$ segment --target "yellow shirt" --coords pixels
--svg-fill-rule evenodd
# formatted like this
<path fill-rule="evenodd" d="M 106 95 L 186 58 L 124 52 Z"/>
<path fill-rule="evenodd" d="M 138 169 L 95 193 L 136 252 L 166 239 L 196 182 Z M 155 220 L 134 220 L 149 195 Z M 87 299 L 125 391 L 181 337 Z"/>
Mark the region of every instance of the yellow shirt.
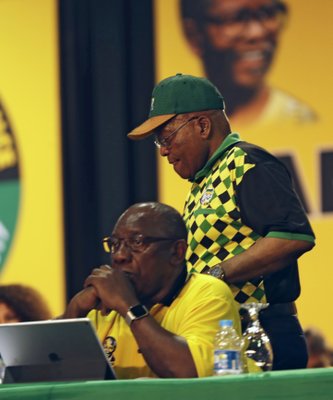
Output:
<path fill-rule="evenodd" d="M 213 372 L 213 341 L 219 326 L 219 321 L 223 319 L 233 320 L 235 329 L 241 334 L 240 321 L 238 310 L 229 287 L 223 282 L 211 276 L 192 273 L 182 289 L 170 306 L 157 304 L 152 307 L 150 313 L 163 328 L 186 339 L 194 361 L 199 377 L 210 376 Z M 106 348 L 112 341 L 112 363 L 118 378 L 123 379 L 143 377 L 157 377 L 148 366 L 139 349 L 131 330 L 123 318 L 117 312 L 113 311 L 107 316 L 102 316 L 99 311 L 93 310 L 88 315 L 94 324 L 99 338 Z"/>
<path fill-rule="evenodd" d="M 301 100 L 279 88 L 272 87 L 271 86 L 267 103 L 260 113 L 252 121 L 241 121 L 235 117 L 230 117 L 231 125 L 234 131 L 240 131 L 247 140 L 246 134 L 247 132 L 251 134 L 250 139 L 255 131 L 262 128 L 265 129 L 276 126 L 281 127 L 281 125 L 298 126 L 310 124 L 310 125 L 318 120 L 317 112 Z M 253 141 L 258 144 L 261 142 Z"/>

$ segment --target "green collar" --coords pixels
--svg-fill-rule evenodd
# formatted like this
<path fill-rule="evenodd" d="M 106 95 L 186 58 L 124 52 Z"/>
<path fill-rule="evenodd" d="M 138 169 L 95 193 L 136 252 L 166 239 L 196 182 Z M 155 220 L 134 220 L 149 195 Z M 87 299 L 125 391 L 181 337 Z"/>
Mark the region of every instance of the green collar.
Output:
<path fill-rule="evenodd" d="M 196 173 L 193 179 L 190 179 L 191 182 L 195 181 L 207 175 L 211 168 L 215 163 L 217 159 L 221 158 L 221 156 L 228 148 L 241 141 L 240 137 L 238 133 L 229 133 L 212 156 L 207 162 L 203 168 Z"/>

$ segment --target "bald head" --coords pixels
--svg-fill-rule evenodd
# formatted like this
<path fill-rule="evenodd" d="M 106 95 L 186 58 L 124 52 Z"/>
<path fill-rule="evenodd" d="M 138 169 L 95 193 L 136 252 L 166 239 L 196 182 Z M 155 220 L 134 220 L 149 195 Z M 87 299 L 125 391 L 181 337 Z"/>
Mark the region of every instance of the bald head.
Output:
<path fill-rule="evenodd" d="M 115 228 L 116 228 L 124 224 L 131 226 L 140 226 L 144 231 L 144 235 L 154 235 L 177 238 L 186 240 L 187 234 L 186 227 L 182 217 L 177 210 L 165 204 L 153 202 L 136 203 L 130 207 L 121 215 L 116 224 Z"/>

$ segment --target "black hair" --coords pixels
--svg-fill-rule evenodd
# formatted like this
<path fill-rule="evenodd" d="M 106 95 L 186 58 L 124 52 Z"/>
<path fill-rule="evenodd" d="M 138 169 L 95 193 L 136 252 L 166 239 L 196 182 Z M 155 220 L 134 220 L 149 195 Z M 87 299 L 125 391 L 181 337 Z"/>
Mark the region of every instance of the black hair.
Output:
<path fill-rule="evenodd" d="M 207 8 L 209 7 L 211 0 L 180 0 L 179 4 L 180 8 L 180 12 L 183 19 L 188 18 L 189 18 L 193 19 L 197 21 L 201 20 Z"/>
<path fill-rule="evenodd" d="M 188 18 L 193 19 L 198 22 L 201 22 L 204 17 L 206 13 L 207 9 L 210 5 L 212 0 L 179 0 L 179 4 L 180 12 L 182 19 Z M 281 9 L 285 12 L 287 12 L 287 5 L 283 1 L 279 0 L 272 0 L 273 3 L 277 3 Z"/>
<path fill-rule="evenodd" d="M 31 287 L 19 284 L 13 284 L 9 285 L 0 285 L 0 303 L 3 303 L 13 310 L 21 322 L 25 322 L 39 320 L 43 320 L 51 318 L 51 314 L 40 293 Z"/>

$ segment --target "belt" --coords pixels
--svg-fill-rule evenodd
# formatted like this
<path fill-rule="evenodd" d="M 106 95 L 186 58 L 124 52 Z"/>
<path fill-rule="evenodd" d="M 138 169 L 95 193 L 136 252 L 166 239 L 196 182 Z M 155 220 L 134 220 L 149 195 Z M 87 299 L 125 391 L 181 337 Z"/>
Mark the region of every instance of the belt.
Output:
<path fill-rule="evenodd" d="M 263 318 L 268 318 L 275 317 L 292 315 L 296 315 L 297 314 L 297 310 L 296 306 L 294 302 L 290 302 L 288 303 L 283 303 L 271 304 L 266 308 L 260 311 L 260 317 Z"/>

